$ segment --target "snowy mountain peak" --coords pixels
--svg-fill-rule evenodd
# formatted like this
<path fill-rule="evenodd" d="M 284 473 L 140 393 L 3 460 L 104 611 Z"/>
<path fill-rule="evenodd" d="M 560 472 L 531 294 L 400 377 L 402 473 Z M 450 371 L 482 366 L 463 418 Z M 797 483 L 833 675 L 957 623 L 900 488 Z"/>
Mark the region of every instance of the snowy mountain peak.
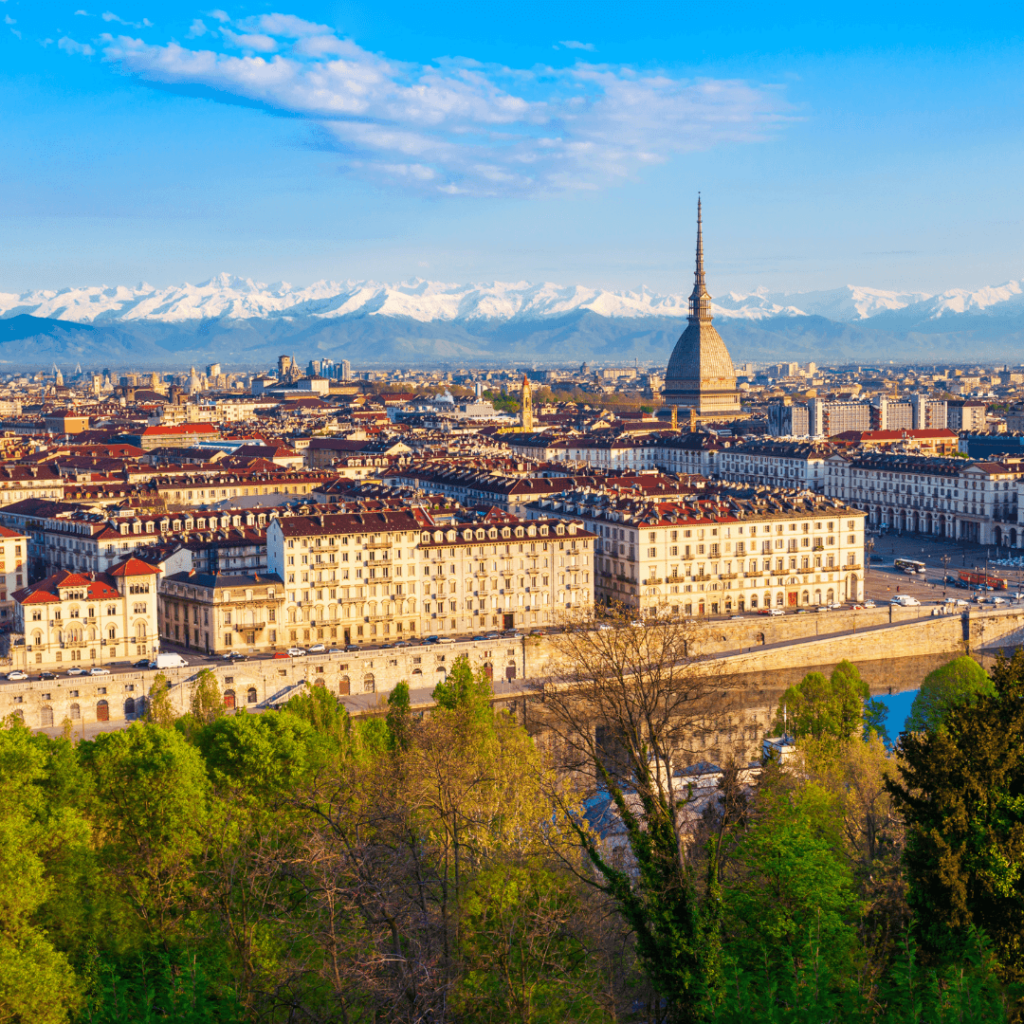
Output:
<path fill-rule="evenodd" d="M 136 286 L 94 286 L 0 294 L 0 318 L 21 314 L 85 323 L 146 321 L 181 322 L 208 319 L 329 319 L 372 316 L 404 317 L 419 321 L 475 321 L 554 318 L 585 310 L 610 319 L 661 317 L 682 320 L 687 315 L 687 295 L 659 295 L 642 286 L 638 291 L 610 291 L 578 285 L 536 284 L 524 281 L 458 285 L 414 278 L 398 283 L 321 281 L 300 288 L 283 281 L 267 284 L 221 272 L 203 283 L 157 288 L 143 282 Z M 1012 281 L 976 290 L 952 289 L 935 295 L 851 286 L 825 291 L 786 293 L 759 288 L 749 293 L 727 292 L 712 303 L 713 314 L 724 319 L 760 320 L 771 317 L 821 316 L 839 322 L 861 321 L 879 316 L 933 319 L 960 313 L 1007 315 L 1024 312 L 1024 281 Z"/>

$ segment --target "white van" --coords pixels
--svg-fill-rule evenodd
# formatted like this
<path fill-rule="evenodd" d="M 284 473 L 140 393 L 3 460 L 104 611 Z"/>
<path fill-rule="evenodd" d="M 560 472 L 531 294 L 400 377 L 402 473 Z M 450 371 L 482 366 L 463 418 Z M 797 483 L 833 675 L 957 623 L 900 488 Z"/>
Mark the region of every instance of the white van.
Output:
<path fill-rule="evenodd" d="M 921 602 L 917 599 L 908 595 L 898 595 L 892 599 L 892 604 L 898 605 L 904 607 L 913 607 L 920 606 Z"/>
<path fill-rule="evenodd" d="M 150 661 L 149 665 L 150 669 L 160 669 L 184 667 L 188 664 L 181 655 L 173 653 L 162 653 L 157 655 L 155 660 Z"/>

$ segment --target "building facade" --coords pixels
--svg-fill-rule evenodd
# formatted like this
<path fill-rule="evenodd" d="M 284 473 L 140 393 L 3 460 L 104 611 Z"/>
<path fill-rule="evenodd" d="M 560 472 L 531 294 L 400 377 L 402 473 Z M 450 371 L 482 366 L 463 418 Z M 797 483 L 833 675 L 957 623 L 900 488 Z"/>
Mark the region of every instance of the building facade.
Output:
<path fill-rule="evenodd" d="M 14 622 L 17 639 L 24 641 L 11 646 L 15 667 L 32 671 L 64 671 L 76 667 L 88 670 L 115 662 L 154 657 L 159 652 L 156 569 L 136 558 L 129 558 L 113 567 L 109 573 L 74 573 L 62 571 L 14 593 Z"/>
<path fill-rule="evenodd" d="M 284 580 L 286 597 L 284 645 L 320 642 L 350 645 L 427 634 L 542 626 L 554 623 L 567 612 L 593 603 L 593 538 L 576 523 L 529 521 L 493 510 L 482 517 L 455 513 L 434 518 L 425 508 L 276 519 L 268 531 L 268 569 Z"/>
<path fill-rule="evenodd" d="M 269 652 L 279 647 L 278 633 L 285 605 L 283 580 L 273 575 L 223 575 L 192 571 L 176 573 L 165 578 L 160 585 L 160 634 L 165 641 L 208 653 L 219 654 L 234 652 L 249 654 Z"/>
<path fill-rule="evenodd" d="M 530 510 L 545 517 L 562 516 L 581 523 L 595 536 L 596 601 L 636 608 L 645 615 L 711 616 L 769 609 L 827 605 L 864 599 L 864 513 L 822 496 L 735 497 L 725 494 L 682 502 L 629 502 L 586 495 L 569 495 L 538 503 Z"/>

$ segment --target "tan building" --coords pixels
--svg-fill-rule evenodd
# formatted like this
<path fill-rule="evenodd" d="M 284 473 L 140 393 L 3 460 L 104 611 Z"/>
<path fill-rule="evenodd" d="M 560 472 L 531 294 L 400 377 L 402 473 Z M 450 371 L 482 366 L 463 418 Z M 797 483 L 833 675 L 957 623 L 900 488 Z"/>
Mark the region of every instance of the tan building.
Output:
<path fill-rule="evenodd" d="M 545 521 L 531 522 L 494 510 L 482 517 L 462 512 L 433 516 L 424 508 L 276 519 L 268 529 L 268 570 L 285 580 L 288 626 L 282 645 L 316 642 L 356 644 L 412 635 L 471 632 L 480 629 L 534 627 L 556 622 L 564 611 L 588 605 L 593 601 L 593 538 L 575 524 Z"/>
<path fill-rule="evenodd" d="M 816 606 L 864 599 L 864 512 L 816 495 L 779 494 L 753 498 L 732 497 L 728 492 L 683 502 L 635 502 L 571 494 L 533 505 L 531 513 L 548 518 L 554 516 L 581 524 L 597 536 L 595 600 L 639 608 L 643 614 L 662 612 L 685 616 L 724 615 L 754 610 Z"/>
<path fill-rule="evenodd" d="M 280 645 L 278 639 L 285 603 L 283 581 L 275 575 L 227 575 L 181 572 L 165 578 L 160 586 L 160 633 L 164 640 L 209 653 L 259 653 L 273 650 Z"/>
<path fill-rule="evenodd" d="M 155 656 L 159 649 L 156 576 L 159 570 L 132 556 L 105 573 L 72 573 L 63 571 L 14 593 L 15 632 L 25 643 L 11 645 L 15 667 L 32 671 L 49 670 L 59 671 L 77 667 L 88 669 L 116 662 Z"/>
<path fill-rule="evenodd" d="M 5 506 L 22 500 L 34 498 L 58 501 L 64 497 L 64 482 L 57 467 L 52 464 L 37 466 L 6 465 L 0 468 L 0 506 Z"/>
<path fill-rule="evenodd" d="M 14 616 L 13 594 L 24 586 L 28 579 L 27 568 L 28 537 L 18 531 L 0 526 L 0 626 L 5 627 L 12 623 Z"/>

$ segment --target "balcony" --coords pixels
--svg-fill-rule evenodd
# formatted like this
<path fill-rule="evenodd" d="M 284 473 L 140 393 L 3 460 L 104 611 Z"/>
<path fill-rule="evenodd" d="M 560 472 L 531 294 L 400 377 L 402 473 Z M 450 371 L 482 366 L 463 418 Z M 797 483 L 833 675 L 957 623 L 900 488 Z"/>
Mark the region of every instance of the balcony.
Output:
<path fill-rule="evenodd" d="M 761 571 L 757 571 L 753 572 L 748 572 L 744 573 L 744 576 L 751 579 L 764 577 L 765 573 Z"/>
<path fill-rule="evenodd" d="M 642 581 L 642 585 L 646 586 L 651 585 L 656 585 L 664 583 L 664 579 L 656 577 L 652 577 Z"/>

